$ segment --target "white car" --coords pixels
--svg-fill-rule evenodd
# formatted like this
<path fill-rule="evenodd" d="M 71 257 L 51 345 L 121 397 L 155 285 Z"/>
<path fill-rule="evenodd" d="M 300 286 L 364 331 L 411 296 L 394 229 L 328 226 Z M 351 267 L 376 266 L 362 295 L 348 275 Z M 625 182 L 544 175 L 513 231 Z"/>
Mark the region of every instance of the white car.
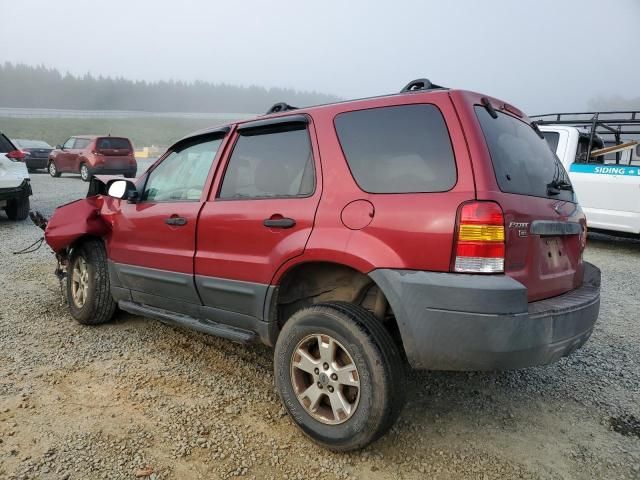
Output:
<path fill-rule="evenodd" d="M 13 143 L 3 134 L 0 131 L 0 209 L 4 209 L 10 220 L 23 220 L 28 217 L 30 207 L 29 198 L 32 194 L 28 170 L 25 161 L 25 153 L 17 149 Z"/>
<path fill-rule="evenodd" d="M 557 155 L 567 171 L 574 190 L 587 218 L 589 230 L 625 236 L 637 237 L 640 232 L 640 144 L 634 138 L 640 138 L 640 112 L 604 112 L 583 114 L 553 114 L 533 117 L 550 146 Z"/>

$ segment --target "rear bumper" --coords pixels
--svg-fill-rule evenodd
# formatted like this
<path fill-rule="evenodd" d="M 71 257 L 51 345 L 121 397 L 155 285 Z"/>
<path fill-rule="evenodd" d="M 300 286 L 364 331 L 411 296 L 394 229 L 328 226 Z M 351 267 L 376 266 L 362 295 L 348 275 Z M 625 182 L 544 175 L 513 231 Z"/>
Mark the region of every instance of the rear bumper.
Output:
<path fill-rule="evenodd" d="M 27 156 L 25 160 L 25 163 L 28 169 L 46 169 L 48 165 L 48 158 L 46 157 L 39 158 L 37 157 L 31 157 Z"/>
<path fill-rule="evenodd" d="M 18 187 L 0 189 L 0 201 L 9 200 L 31 196 L 32 192 L 31 186 L 29 180 L 25 179 Z"/>
<path fill-rule="evenodd" d="M 137 170 L 137 165 L 130 166 L 118 168 L 112 168 L 103 165 L 99 165 L 88 169 L 91 175 L 124 175 L 131 176 L 135 177 Z"/>
<path fill-rule="evenodd" d="M 380 269 L 370 274 L 386 295 L 397 319 L 406 353 L 410 364 L 417 369 L 450 370 L 485 370 L 510 369 L 550 363 L 570 354 L 584 344 L 591 334 L 599 313 L 600 297 L 600 269 L 585 262 L 585 275 L 582 287 L 559 296 L 527 304 L 526 287 L 507 276 L 489 276 Z"/>

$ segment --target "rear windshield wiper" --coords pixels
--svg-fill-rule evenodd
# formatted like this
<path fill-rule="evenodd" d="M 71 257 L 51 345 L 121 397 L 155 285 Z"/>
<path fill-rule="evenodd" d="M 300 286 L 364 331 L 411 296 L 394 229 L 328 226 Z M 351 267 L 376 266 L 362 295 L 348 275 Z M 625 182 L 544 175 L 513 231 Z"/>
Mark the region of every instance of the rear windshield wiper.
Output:
<path fill-rule="evenodd" d="M 562 191 L 573 191 L 573 187 L 570 183 L 563 180 L 554 180 L 547 184 L 547 193 L 550 195 L 558 195 Z"/>

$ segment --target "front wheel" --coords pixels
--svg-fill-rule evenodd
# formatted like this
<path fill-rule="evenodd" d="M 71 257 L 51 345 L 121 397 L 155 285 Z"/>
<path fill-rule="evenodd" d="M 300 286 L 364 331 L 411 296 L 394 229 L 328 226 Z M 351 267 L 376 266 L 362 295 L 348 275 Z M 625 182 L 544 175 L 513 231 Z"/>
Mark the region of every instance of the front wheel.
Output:
<path fill-rule="evenodd" d="M 61 176 L 61 172 L 58 170 L 54 161 L 50 161 L 48 165 L 48 171 L 51 176 L 56 178 Z"/>
<path fill-rule="evenodd" d="M 86 164 L 82 164 L 80 167 L 80 174 L 81 178 L 84 182 L 88 182 L 90 180 L 91 176 L 88 168 Z"/>
<path fill-rule="evenodd" d="M 73 249 L 69 263 L 67 275 L 67 297 L 71 315 L 80 323 L 86 325 L 95 325 L 104 323 L 112 319 L 116 309 L 116 304 L 111 296 L 106 253 L 102 242 L 95 240 L 90 240 Z"/>
<path fill-rule="evenodd" d="M 313 440 L 327 448 L 336 451 L 347 451 L 362 448 L 382 436 L 395 421 L 403 405 L 405 374 L 403 360 L 395 343 L 389 334 L 373 315 L 357 305 L 336 302 L 316 305 L 295 313 L 285 324 L 279 336 L 275 350 L 275 380 L 282 402 L 296 424 Z"/>

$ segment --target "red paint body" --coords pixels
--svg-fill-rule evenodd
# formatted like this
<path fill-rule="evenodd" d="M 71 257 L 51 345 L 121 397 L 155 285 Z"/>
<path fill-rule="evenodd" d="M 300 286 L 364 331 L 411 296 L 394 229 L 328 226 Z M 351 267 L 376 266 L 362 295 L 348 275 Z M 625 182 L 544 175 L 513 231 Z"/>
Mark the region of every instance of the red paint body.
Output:
<path fill-rule="evenodd" d="M 307 198 L 236 200 L 223 200 L 216 198 L 230 153 L 237 138 L 234 126 L 221 145 L 199 202 L 179 203 L 132 203 L 111 199 L 101 206 L 103 232 L 94 221 L 95 200 L 89 199 L 59 208 L 47 228 L 47 241 L 57 252 L 73 242 L 71 231 L 75 228 L 75 238 L 88 234 L 105 237 L 109 258 L 116 262 L 183 273 L 277 285 L 291 267 L 308 262 L 329 262 L 346 265 L 364 273 L 379 268 L 409 269 L 442 272 L 450 272 L 456 232 L 457 212 L 462 203 L 474 200 L 490 200 L 498 203 L 504 212 L 505 224 L 538 220 L 564 220 L 585 223 L 583 212 L 572 203 L 558 213 L 552 208 L 557 202 L 551 199 L 503 193 L 498 186 L 487 146 L 473 108 L 480 103 L 480 94 L 454 90 L 440 90 L 366 99 L 298 110 L 294 113 L 307 115 L 317 178 L 315 192 Z M 373 194 L 362 191 L 352 177 L 337 137 L 333 122 L 338 113 L 386 106 L 421 103 L 433 104 L 442 112 L 449 131 L 457 166 L 457 182 L 450 191 L 438 193 Z M 581 285 L 583 273 L 581 239 L 576 235 L 563 237 L 550 247 L 547 239 L 533 234 L 521 239 L 515 229 L 506 228 L 505 273 L 527 286 L 530 301 L 558 295 Z M 262 220 L 278 216 L 294 218 L 297 224 L 291 229 L 271 229 L 263 226 Z M 189 220 L 183 228 L 166 225 L 163 220 L 173 215 L 179 215 Z M 495 109 L 507 113 L 504 102 L 489 98 Z M 137 182 L 146 182 L 144 174 Z M 273 116 L 291 115 L 287 112 Z"/>
<path fill-rule="evenodd" d="M 80 168 L 82 164 L 86 164 L 90 171 L 121 172 L 135 171 L 137 166 L 132 145 L 130 141 L 121 137 L 76 136 L 78 137 L 71 137 L 76 139 L 75 145 L 83 144 L 81 149 L 76 147 L 68 148 L 55 149 L 49 153 L 49 162 L 54 162 L 58 172 L 80 173 Z M 122 140 L 130 146 L 128 148 L 120 149 L 108 148 L 110 149 L 98 148 L 97 142 L 101 139 L 105 139 L 109 140 L 110 138 Z"/>

